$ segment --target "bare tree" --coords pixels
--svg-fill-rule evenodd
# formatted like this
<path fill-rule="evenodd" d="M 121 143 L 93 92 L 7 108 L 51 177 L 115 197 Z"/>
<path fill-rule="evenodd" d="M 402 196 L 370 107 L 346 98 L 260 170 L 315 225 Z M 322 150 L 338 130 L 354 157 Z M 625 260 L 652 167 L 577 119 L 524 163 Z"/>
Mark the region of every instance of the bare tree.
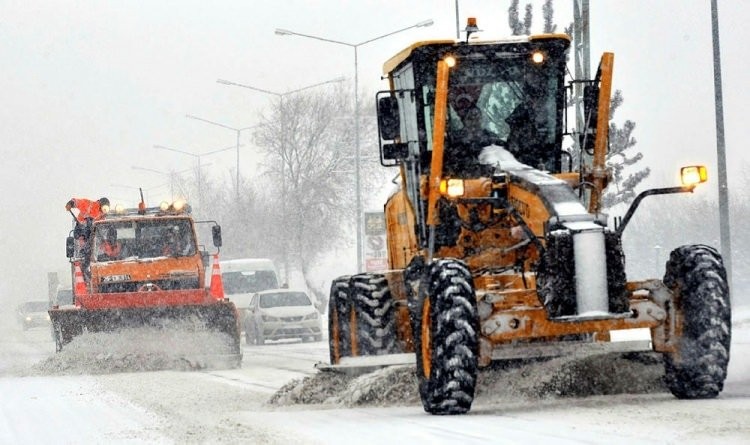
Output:
<path fill-rule="evenodd" d="M 553 33 L 556 31 L 557 25 L 553 23 L 554 19 L 554 9 L 552 5 L 552 0 L 546 0 L 542 7 L 544 22 L 544 26 L 543 33 Z"/>
<path fill-rule="evenodd" d="M 644 167 L 628 174 L 626 170 L 643 159 L 641 151 L 631 155 L 630 150 L 638 143 L 632 134 L 636 126 L 635 122 L 627 119 L 620 128 L 613 121 L 616 110 L 624 101 L 620 90 L 616 90 L 611 100 L 609 131 L 609 150 L 607 156 L 607 165 L 612 175 L 612 179 L 603 196 L 603 207 L 610 208 L 621 203 L 629 203 L 636 197 L 635 188 L 650 175 L 650 167 Z"/>
<path fill-rule="evenodd" d="M 508 10 L 508 22 L 512 35 L 522 35 L 529 34 L 532 22 L 532 8 L 531 4 L 526 4 L 525 9 L 525 14 L 523 22 L 520 20 L 519 7 L 519 0 L 512 0 Z"/>
<path fill-rule="evenodd" d="M 277 102 L 261 118 L 261 125 L 254 134 L 255 142 L 265 154 L 262 177 L 267 188 L 264 192 L 274 196 L 268 202 L 273 204 L 267 211 L 276 224 L 272 233 L 289 264 L 301 271 L 309 284 L 309 271 L 320 255 L 342 245 L 351 233 L 354 222 L 354 162 L 355 148 L 353 108 L 347 86 L 337 86 L 328 90 L 294 95 Z M 373 147 L 375 117 L 370 119 L 362 118 L 360 125 L 360 140 L 363 147 Z M 363 162 L 361 188 L 366 191 L 377 179 L 368 168 L 368 163 Z M 372 110 L 364 110 L 366 117 L 372 116 Z M 363 159 L 369 157 L 365 153 L 370 148 L 364 148 Z"/>
<path fill-rule="evenodd" d="M 621 203 L 628 203 L 635 198 L 635 189 L 650 173 L 650 169 L 645 167 L 628 174 L 627 171 L 631 171 L 633 166 L 642 160 L 643 155 L 640 151 L 632 155 L 629 150 L 636 144 L 636 139 L 632 135 L 636 125 L 632 120 L 626 120 L 621 128 L 613 122 L 615 111 L 624 101 L 621 91 L 617 89 L 611 99 L 609 131 L 609 150 L 607 156 L 607 164 L 612 173 L 612 179 L 603 197 L 603 204 L 606 209 Z M 512 0 L 508 11 L 509 25 L 513 35 L 530 33 L 533 12 L 531 4 L 526 4 L 526 15 L 522 24 L 519 19 L 519 0 Z M 553 33 L 556 29 L 554 22 L 554 8 L 551 0 L 546 0 L 542 8 L 542 12 L 544 20 L 544 33 Z M 564 30 L 567 34 L 571 33 L 573 26 L 572 24 Z M 577 164 L 579 156 L 575 153 L 572 157 Z"/>

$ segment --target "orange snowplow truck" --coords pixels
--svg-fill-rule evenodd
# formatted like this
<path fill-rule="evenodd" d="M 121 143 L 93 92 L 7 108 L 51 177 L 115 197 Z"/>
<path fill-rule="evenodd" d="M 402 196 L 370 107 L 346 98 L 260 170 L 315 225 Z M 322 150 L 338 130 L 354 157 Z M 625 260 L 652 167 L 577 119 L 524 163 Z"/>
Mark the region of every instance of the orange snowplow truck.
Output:
<path fill-rule="evenodd" d="M 333 281 L 329 302 L 330 369 L 342 369 L 415 362 L 423 408 L 434 415 L 467 413 L 473 401 L 479 368 L 499 360 L 571 354 L 648 350 L 663 353 L 667 386 L 677 398 L 713 398 L 722 390 L 728 365 L 731 323 L 729 290 L 722 258 L 714 248 L 700 244 L 684 245 L 671 252 L 663 279 L 627 280 L 622 240 L 624 230 L 643 197 L 690 192 L 707 177 L 704 166 L 683 167 L 682 185 L 648 190 L 638 195 L 622 218 L 611 220 L 602 211 L 602 197 L 610 175 L 605 164 L 614 54 L 604 53 L 594 79 L 575 79 L 566 85 L 567 62 L 571 39 L 563 34 L 516 36 L 502 40 L 468 39 L 478 27 L 470 20 L 464 41 L 447 40 L 416 42 L 387 61 L 383 70 L 392 88 L 377 94 L 381 164 L 400 168 L 398 188 L 385 203 L 389 270 L 340 277 Z M 649 341 L 610 342 L 611 330 L 650 329 Z M 575 99 L 583 104 L 583 128 L 567 130 L 566 112 Z"/>
<path fill-rule="evenodd" d="M 115 207 L 98 220 L 90 220 L 82 224 L 77 222 L 66 244 L 66 254 L 70 260 L 74 294 L 74 305 L 54 307 L 49 311 L 55 333 L 56 347 L 59 351 L 76 336 L 84 332 L 115 331 L 119 329 L 144 326 L 166 327 L 179 324 L 182 329 L 187 324 L 192 329 L 213 331 L 227 336 L 227 351 L 215 351 L 219 355 L 226 355 L 231 365 L 238 366 L 241 362 L 240 335 L 238 313 L 233 303 L 224 298 L 222 286 L 215 290 L 219 277 L 212 277 L 211 291 L 204 286 L 209 254 L 198 245 L 195 224 L 211 224 L 213 243 L 217 250 L 214 255 L 214 267 L 218 267 L 218 250 L 222 244 L 220 226 L 214 221 L 194 221 L 190 213 L 190 207 L 183 200 L 172 203 L 162 203 L 160 207 L 147 208 L 142 203 L 138 208 L 124 209 Z"/>

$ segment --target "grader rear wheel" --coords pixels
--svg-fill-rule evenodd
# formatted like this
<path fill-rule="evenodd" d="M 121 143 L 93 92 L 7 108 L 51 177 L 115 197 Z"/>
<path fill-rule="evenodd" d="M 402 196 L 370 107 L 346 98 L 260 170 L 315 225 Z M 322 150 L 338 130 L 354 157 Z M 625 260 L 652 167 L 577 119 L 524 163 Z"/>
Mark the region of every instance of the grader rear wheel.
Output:
<path fill-rule="evenodd" d="M 686 399 L 715 398 L 721 391 L 727 374 L 731 336 L 731 314 L 729 290 L 725 271 L 721 257 L 715 249 L 702 245 L 689 245 L 677 248 L 671 254 L 667 266 L 664 282 L 675 294 L 677 303 L 677 311 L 681 312 L 683 317 L 682 335 L 677 342 L 677 352 L 664 354 L 666 382 L 670 390 L 677 398 Z"/>
<path fill-rule="evenodd" d="M 336 279 L 332 282 L 329 300 L 328 309 L 329 349 L 330 364 L 338 364 L 342 357 L 352 356 L 351 325 L 351 317 L 353 313 L 350 292 L 350 276 L 343 276 Z"/>
<path fill-rule="evenodd" d="M 479 325 L 475 294 L 470 273 L 464 264 L 457 260 L 444 259 L 436 261 L 429 266 L 420 287 L 413 329 L 415 340 L 420 395 L 425 411 L 432 414 L 462 414 L 468 412 L 473 401 L 478 371 L 478 345 Z"/>
<path fill-rule="evenodd" d="M 387 280 L 384 275 L 366 273 L 353 276 L 350 281 L 350 290 L 353 304 L 356 310 L 357 325 L 358 355 L 362 356 L 387 354 L 396 352 L 396 334 L 395 325 L 394 302 L 389 289 Z"/>

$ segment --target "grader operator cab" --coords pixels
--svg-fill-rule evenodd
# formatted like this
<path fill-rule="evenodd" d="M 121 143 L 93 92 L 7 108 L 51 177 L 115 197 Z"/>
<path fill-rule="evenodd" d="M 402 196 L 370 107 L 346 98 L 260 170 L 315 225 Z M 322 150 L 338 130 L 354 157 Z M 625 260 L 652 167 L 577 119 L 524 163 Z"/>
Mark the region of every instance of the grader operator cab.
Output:
<path fill-rule="evenodd" d="M 214 221 L 194 221 L 189 206 L 183 200 L 148 208 L 143 205 L 130 209 L 117 208 L 106 214 L 100 219 L 83 224 L 76 222 L 71 236 L 67 240 L 66 252 L 70 261 L 74 295 L 74 306 L 54 306 L 49 312 L 52 322 L 57 351 L 61 351 L 73 338 L 86 332 L 117 331 L 122 329 L 148 326 L 164 329 L 173 328 L 213 332 L 225 336 L 226 350 L 209 351 L 216 362 L 237 368 L 241 362 L 239 319 L 235 305 L 224 297 L 222 288 L 209 290 L 204 285 L 209 253 L 202 250 L 197 241 L 195 225 L 199 223 L 211 224 L 213 243 L 217 250 L 213 260 L 218 275 L 218 250 L 222 244 L 220 226 Z M 212 285 L 217 285 L 215 276 Z"/>
<path fill-rule="evenodd" d="M 721 256 L 706 245 L 686 245 L 672 251 L 663 280 L 627 281 L 621 240 L 625 226 L 644 196 L 690 191 L 707 177 L 702 165 L 683 168 L 683 186 L 649 190 L 639 195 L 623 219 L 612 225 L 601 211 L 601 198 L 608 176 L 605 164 L 613 55 L 605 52 L 594 80 L 564 84 L 570 39 L 567 35 L 546 34 L 491 41 L 432 41 L 415 43 L 384 63 L 391 89 L 377 94 L 382 165 L 400 167 L 400 188 L 385 202 L 389 271 L 341 277 L 333 281 L 329 305 L 330 360 L 332 369 L 387 362 L 388 357 L 415 359 L 423 408 L 433 414 L 467 413 L 473 401 L 478 370 L 493 360 L 554 355 L 587 350 L 598 352 L 651 349 L 663 353 L 667 385 L 678 398 L 713 398 L 722 390 L 729 358 L 730 326 L 729 292 Z M 565 150 L 566 112 L 574 85 L 580 82 L 585 86 L 585 127 L 575 132 L 577 149 Z M 611 343 L 609 331 L 649 327 L 652 341 Z"/>

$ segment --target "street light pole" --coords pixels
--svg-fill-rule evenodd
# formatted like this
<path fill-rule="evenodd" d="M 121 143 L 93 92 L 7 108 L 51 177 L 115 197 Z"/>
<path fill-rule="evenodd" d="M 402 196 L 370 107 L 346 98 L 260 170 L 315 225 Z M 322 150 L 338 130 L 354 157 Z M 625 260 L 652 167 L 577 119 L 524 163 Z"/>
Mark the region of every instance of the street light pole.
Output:
<path fill-rule="evenodd" d="M 199 154 L 194 153 L 160 145 L 154 145 L 153 148 L 157 149 L 170 151 L 193 157 L 197 159 L 198 171 L 198 205 L 202 212 L 203 209 L 202 204 L 203 200 L 202 181 L 201 158 L 205 156 L 215 154 L 236 148 L 233 146 L 227 147 Z M 237 147 L 239 149 L 239 142 Z"/>
<path fill-rule="evenodd" d="M 145 171 L 158 174 L 169 177 L 170 181 L 169 183 L 170 187 L 170 193 L 171 199 L 174 199 L 174 177 L 182 173 L 189 171 L 189 169 L 176 172 L 174 171 L 170 172 L 166 172 L 150 168 L 138 166 L 131 166 L 131 169 Z"/>
<path fill-rule="evenodd" d="M 236 133 L 236 195 L 238 202 L 240 195 L 239 191 L 240 171 L 240 166 L 239 162 L 240 158 L 240 150 L 239 152 L 240 144 L 240 134 L 242 131 L 252 129 L 258 127 L 258 125 L 255 125 L 241 128 L 237 128 L 192 115 L 189 114 L 184 117 L 200 121 L 217 126 L 237 132 Z"/>
<path fill-rule="evenodd" d="M 718 191 L 719 199 L 720 244 L 721 252 L 727 275 L 727 280 L 731 290 L 732 284 L 731 237 L 729 215 L 729 204 L 728 185 L 726 167 L 726 156 L 724 132 L 724 120 L 721 63 L 719 32 L 718 11 L 717 0 L 711 0 L 711 7 L 712 34 L 714 79 L 715 103 L 715 117 L 717 148 Z"/>
<path fill-rule="evenodd" d="M 356 216 L 357 264 L 357 272 L 362 272 L 362 214 L 360 174 L 360 147 L 359 118 L 360 112 L 358 94 L 358 48 L 369 43 L 413 28 L 430 26 L 434 23 L 432 19 L 428 19 L 407 27 L 402 28 L 355 44 L 321 37 L 278 28 L 275 30 L 275 34 L 284 36 L 289 35 L 299 36 L 350 47 L 354 49 L 354 85 L 355 107 L 355 172 Z"/>

